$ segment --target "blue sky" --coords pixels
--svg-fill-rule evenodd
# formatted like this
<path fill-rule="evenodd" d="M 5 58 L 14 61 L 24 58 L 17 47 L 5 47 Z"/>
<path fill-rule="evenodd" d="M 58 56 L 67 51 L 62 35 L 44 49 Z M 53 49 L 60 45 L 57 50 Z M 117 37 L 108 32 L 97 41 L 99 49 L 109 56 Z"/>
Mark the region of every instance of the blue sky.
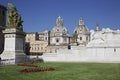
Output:
<path fill-rule="evenodd" d="M 68 30 L 71 35 L 73 32 L 73 31 L 78 24 L 78 22 L 81 17 L 84 19 L 86 26 L 90 29 L 95 29 L 95 26 L 97 22 L 101 28 L 106 27 L 104 28 L 108 27 L 112 29 L 120 29 L 120 0 L 0 0 L 0 4 L 7 6 L 7 2 L 12 3 L 16 6 L 18 10 L 21 15 L 24 22 L 23 24 L 24 30 L 24 31 L 29 32 L 37 32 L 45 30 L 50 30 L 55 26 L 56 22 L 56 18 L 59 16 L 63 17 L 64 25 Z"/>

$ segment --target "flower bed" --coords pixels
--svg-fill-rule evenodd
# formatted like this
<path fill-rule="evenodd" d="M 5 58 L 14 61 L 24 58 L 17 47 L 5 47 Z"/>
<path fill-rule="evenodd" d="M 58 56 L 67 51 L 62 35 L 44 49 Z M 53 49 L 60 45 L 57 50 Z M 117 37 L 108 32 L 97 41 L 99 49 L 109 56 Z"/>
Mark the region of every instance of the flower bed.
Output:
<path fill-rule="evenodd" d="M 41 72 L 50 71 L 54 71 L 55 69 L 51 67 L 47 68 L 48 67 L 37 67 L 35 68 L 26 68 L 19 71 L 23 73 L 24 73 L 37 72 Z"/>
<path fill-rule="evenodd" d="M 50 71 L 54 71 L 55 69 L 51 67 L 49 67 L 43 66 L 43 67 L 32 64 L 20 63 L 22 64 L 17 64 L 17 66 L 25 66 L 29 68 L 27 68 L 21 69 L 20 72 L 24 73 L 37 72 L 41 72 Z M 31 67 L 31 68 L 30 69 L 30 67 Z"/>

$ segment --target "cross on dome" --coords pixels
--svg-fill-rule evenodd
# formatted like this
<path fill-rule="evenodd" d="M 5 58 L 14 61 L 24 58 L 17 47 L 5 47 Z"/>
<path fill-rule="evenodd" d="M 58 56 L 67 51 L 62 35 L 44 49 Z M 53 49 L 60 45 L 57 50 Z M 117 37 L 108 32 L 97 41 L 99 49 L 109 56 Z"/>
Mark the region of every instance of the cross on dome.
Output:
<path fill-rule="evenodd" d="M 99 31 L 99 26 L 97 22 L 96 27 L 96 31 Z"/>
<path fill-rule="evenodd" d="M 62 18 L 60 16 L 57 18 Z"/>

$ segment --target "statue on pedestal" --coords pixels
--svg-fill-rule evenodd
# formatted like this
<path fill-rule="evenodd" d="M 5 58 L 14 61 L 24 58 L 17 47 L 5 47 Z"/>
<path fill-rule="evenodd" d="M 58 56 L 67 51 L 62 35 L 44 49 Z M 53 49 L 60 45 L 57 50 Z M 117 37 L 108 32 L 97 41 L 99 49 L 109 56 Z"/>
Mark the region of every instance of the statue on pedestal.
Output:
<path fill-rule="evenodd" d="M 25 32 L 24 34 L 23 29 L 22 25 L 23 26 L 22 24 L 23 22 L 20 15 L 17 13 L 17 11 L 16 7 L 9 3 L 8 6 L 8 27 L 3 31 L 5 40 L 4 50 L 2 54 L 1 55 L 1 59 L 4 60 L 5 60 L 5 64 L 14 64 L 18 63 L 25 62 L 25 55 L 24 51 L 25 39 Z"/>
<path fill-rule="evenodd" d="M 15 6 L 10 3 L 8 3 L 8 28 L 14 28 L 18 30 L 23 31 L 23 26 L 22 28 L 23 25 L 22 24 L 23 22 L 21 18 L 20 14 L 18 14 L 18 12 Z"/>

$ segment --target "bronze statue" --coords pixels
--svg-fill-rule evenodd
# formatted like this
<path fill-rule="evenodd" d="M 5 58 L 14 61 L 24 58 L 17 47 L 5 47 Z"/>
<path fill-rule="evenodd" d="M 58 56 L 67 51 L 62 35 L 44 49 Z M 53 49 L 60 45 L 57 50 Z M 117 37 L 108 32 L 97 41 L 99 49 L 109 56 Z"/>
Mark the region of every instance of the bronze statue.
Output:
<path fill-rule="evenodd" d="M 15 28 L 21 31 L 23 31 L 23 26 L 22 28 L 23 25 L 22 24 L 23 22 L 20 15 L 16 12 L 18 12 L 15 6 L 14 6 L 10 3 L 8 3 L 8 28 Z"/>

